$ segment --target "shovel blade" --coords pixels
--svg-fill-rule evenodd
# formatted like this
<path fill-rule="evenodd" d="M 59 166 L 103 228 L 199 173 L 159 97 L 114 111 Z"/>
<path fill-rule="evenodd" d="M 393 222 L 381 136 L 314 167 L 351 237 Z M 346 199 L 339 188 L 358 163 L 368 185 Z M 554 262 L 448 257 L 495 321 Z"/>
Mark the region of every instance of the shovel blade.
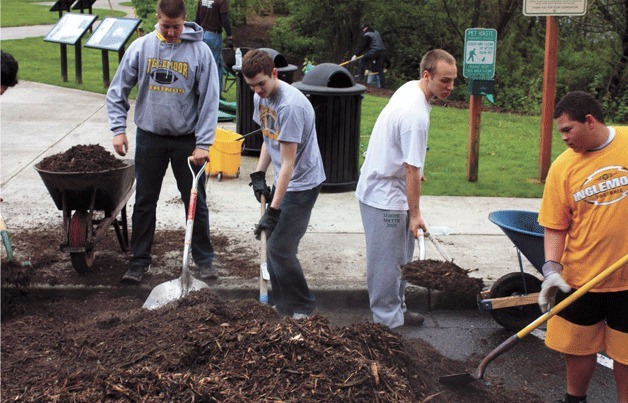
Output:
<path fill-rule="evenodd" d="M 478 379 L 469 373 L 461 373 L 459 374 L 454 374 L 440 377 L 439 382 L 447 387 L 452 388 L 459 388 L 465 386 L 470 383 Z"/>
<path fill-rule="evenodd" d="M 142 308 L 150 310 L 156 309 L 164 306 L 186 296 L 189 291 L 197 291 L 205 288 L 209 288 L 207 284 L 199 280 L 193 278 L 186 292 L 182 284 L 182 277 L 159 284 L 153 289 L 144 303 Z"/>

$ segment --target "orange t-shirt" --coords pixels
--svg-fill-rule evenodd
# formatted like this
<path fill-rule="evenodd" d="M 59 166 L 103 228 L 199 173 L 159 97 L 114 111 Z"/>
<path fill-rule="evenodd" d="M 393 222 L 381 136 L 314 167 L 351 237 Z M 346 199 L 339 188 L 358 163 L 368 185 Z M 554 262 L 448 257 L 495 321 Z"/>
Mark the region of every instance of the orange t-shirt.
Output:
<path fill-rule="evenodd" d="M 561 262 L 563 266 L 563 277 L 568 284 L 575 288 L 580 287 L 628 253 L 628 126 L 611 128 L 616 134 L 611 143 L 600 150 L 577 153 L 570 149 L 562 153 L 551 165 L 546 182 L 538 222 L 544 227 L 557 230 L 568 230 Z M 628 290 L 628 265 L 624 265 L 591 291 L 604 292 Z"/>

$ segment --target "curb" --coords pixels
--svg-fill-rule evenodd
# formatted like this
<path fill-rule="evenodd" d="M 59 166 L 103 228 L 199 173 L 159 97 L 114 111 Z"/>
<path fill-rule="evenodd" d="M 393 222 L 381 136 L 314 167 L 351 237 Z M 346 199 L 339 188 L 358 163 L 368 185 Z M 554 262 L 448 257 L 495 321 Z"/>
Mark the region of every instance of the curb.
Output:
<path fill-rule="evenodd" d="M 79 298 L 98 292 L 105 292 L 113 297 L 132 296 L 144 301 L 148 296 L 154 287 L 143 284 L 136 286 L 78 286 L 34 284 L 28 287 L 22 287 L 18 288 L 10 286 L 2 287 L 1 292 L 4 297 L 9 297 L 13 295 L 29 295 L 39 298 L 66 298 L 70 299 Z M 455 294 L 438 291 L 412 285 L 408 285 L 406 292 L 406 303 L 409 309 L 425 311 L 438 310 L 462 310 L 477 309 L 476 296 Z M 310 287 L 315 295 L 320 306 L 330 310 L 337 308 L 348 308 L 369 309 L 369 304 L 368 290 L 363 287 L 318 287 L 314 285 Z M 259 289 L 253 286 L 237 285 L 233 286 L 211 285 L 209 289 L 225 299 L 259 299 Z"/>

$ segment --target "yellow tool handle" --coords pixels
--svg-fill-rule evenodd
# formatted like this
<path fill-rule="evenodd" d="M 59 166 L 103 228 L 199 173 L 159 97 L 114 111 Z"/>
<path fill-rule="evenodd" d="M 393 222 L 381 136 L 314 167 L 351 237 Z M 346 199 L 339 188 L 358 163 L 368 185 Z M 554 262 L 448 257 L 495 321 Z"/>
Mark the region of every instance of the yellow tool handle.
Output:
<path fill-rule="evenodd" d="M 590 280 L 568 297 L 552 308 L 516 334 L 519 339 L 521 339 L 526 336 L 547 320 L 557 314 L 573 302 L 579 298 L 608 277 L 618 269 L 628 263 L 628 253 L 609 267 Z"/>

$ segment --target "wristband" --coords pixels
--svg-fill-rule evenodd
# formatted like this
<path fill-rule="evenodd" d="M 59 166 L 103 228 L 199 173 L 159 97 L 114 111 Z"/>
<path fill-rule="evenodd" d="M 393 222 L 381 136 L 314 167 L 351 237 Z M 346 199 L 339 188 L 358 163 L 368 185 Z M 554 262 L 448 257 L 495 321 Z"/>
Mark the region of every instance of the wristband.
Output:
<path fill-rule="evenodd" d="M 542 272 L 544 276 L 544 278 L 546 278 L 551 274 L 556 273 L 561 274 L 563 267 L 559 262 L 553 261 L 550 260 L 545 262 L 542 267 Z"/>

